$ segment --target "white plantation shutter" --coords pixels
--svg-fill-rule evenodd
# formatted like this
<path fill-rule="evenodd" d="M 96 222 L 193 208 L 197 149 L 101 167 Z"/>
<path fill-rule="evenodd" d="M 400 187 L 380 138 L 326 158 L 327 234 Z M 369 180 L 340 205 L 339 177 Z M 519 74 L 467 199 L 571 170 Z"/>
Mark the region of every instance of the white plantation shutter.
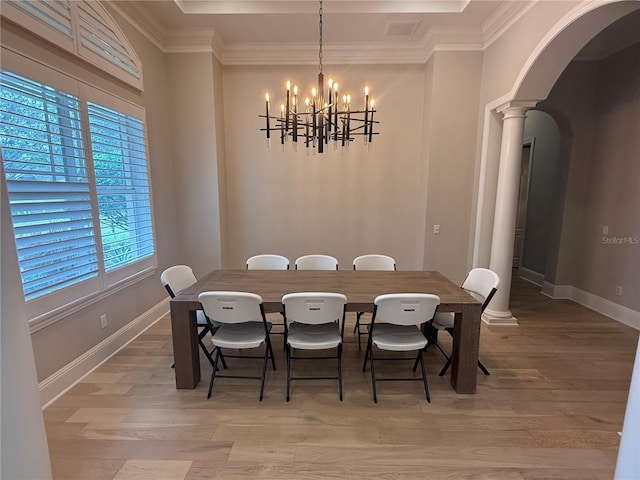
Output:
<path fill-rule="evenodd" d="M 84 0 L 73 5 L 77 8 L 78 35 L 79 39 L 78 51 L 80 55 L 91 60 L 116 76 L 130 82 L 131 78 L 135 79 L 135 86 L 141 87 L 141 72 L 139 59 L 118 26 L 98 2 Z"/>
<path fill-rule="evenodd" d="M 91 192 L 85 158 L 79 100 L 74 96 L 3 70 L 0 74 L 0 113 L 1 117 L 0 144 L 25 298 L 29 300 L 48 294 L 97 276 L 99 272 L 92 215 Z"/>
<path fill-rule="evenodd" d="M 145 147 L 143 123 L 139 119 L 88 101 L 88 114 L 101 232 L 105 269 L 108 272 L 136 261 L 152 256 L 155 252 L 154 245 L 150 192 Z"/>
<path fill-rule="evenodd" d="M 120 28 L 102 4 L 95 0 L 2 0 L 1 15 L 54 44 L 69 51 L 140 90 L 143 89 L 142 67 L 140 59 Z"/>
<path fill-rule="evenodd" d="M 2 11 L 3 15 L 48 40 L 70 51 L 74 51 L 74 39 L 72 21 L 72 12 L 68 0 L 3 0 Z"/>

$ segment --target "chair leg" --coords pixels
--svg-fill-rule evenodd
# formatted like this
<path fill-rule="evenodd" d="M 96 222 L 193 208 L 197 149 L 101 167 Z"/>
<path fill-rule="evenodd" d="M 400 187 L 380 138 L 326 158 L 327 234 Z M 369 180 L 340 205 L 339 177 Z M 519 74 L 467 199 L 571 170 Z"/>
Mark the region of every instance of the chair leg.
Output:
<path fill-rule="evenodd" d="M 376 384 L 374 368 L 373 352 L 373 348 L 369 345 L 368 349 L 370 357 L 370 362 L 371 366 L 370 368 L 371 372 L 372 386 L 373 397 L 374 403 L 377 403 L 377 399 Z"/>
<path fill-rule="evenodd" d="M 342 343 L 338 345 L 338 370 L 339 392 L 339 398 L 341 402 L 343 398 L 342 377 Z"/>
<path fill-rule="evenodd" d="M 226 369 L 228 368 L 226 362 L 222 353 L 218 347 L 217 349 L 220 353 L 220 360 L 224 369 Z"/>
<path fill-rule="evenodd" d="M 208 350 L 208 349 L 201 339 L 199 339 L 199 345 L 201 349 L 213 367 L 214 364 L 214 360 L 211 354 Z"/>
<path fill-rule="evenodd" d="M 216 357 L 213 366 L 212 374 L 211 376 L 210 383 L 207 395 L 208 400 L 211 396 L 212 390 L 217 370 L 217 364 L 221 354 L 220 352 L 220 348 L 216 348 Z"/>
<path fill-rule="evenodd" d="M 285 344 L 286 350 L 286 366 L 287 370 L 286 393 L 286 401 L 289 402 L 290 396 L 290 383 L 291 377 L 290 373 L 291 367 L 291 348 L 289 344 Z"/>
<path fill-rule="evenodd" d="M 450 366 L 452 362 L 452 361 L 451 357 L 448 357 L 447 361 L 443 368 L 442 369 L 439 374 L 439 376 L 444 376 Z"/>
<path fill-rule="evenodd" d="M 262 373 L 260 390 L 259 399 L 259 401 L 262 401 L 263 397 L 264 386 L 265 382 L 267 366 L 268 362 L 269 353 L 268 342 L 266 347 L 265 345 L 265 350 L 264 357 Z"/>
<path fill-rule="evenodd" d="M 412 370 L 414 373 L 417 369 L 417 367 L 421 359 L 421 351 L 419 351 L 417 356 L 416 357 Z"/>
<path fill-rule="evenodd" d="M 366 367 L 368 359 L 368 357 L 371 347 L 371 339 L 369 339 L 367 343 L 367 345 L 364 357 L 362 372 L 366 371 Z"/>
<path fill-rule="evenodd" d="M 478 367 L 482 370 L 485 375 L 490 375 L 490 373 L 482 363 L 481 361 L 478 361 Z"/>
<path fill-rule="evenodd" d="M 267 335 L 266 338 L 266 349 L 270 355 L 271 359 L 272 366 L 274 371 L 276 370 L 275 360 L 269 335 Z"/>
<path fill-rule="evenodd" d="M 354 333 L 359 332 L 359 323 L 360 319 L 364 312 L 356 312 L 356 323 L 354 329 Z"/>
<path fill-rule="evenodd" d="M 430 403 L 430 396 L 428 386 L 426 371 L 423 358 L 422 351 L 419 351 L 418 356 L 420 363 L 421 367 L 424 386 L 427 401 Z"/>

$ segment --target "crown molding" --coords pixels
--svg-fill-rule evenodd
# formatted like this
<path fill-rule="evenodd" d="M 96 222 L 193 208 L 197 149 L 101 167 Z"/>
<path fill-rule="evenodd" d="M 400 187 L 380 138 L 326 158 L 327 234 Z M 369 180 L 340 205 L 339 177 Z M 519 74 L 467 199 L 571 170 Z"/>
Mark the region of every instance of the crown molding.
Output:
<path fill-rule="evenodd" d="M 507 2 L 500 5 L 496 10 L 481 26 L 484 36 L 483 49 L 487 48 L 501 36 L 519 20 L 524 15 L 534 6 L 538 3 L 539 0 L 532 0 L 528 1 Z"/>
<path fill-rule="evenodd" d="M 166 51 L 165 42 L 166 32 L 159 24 L 146 15 L 136 6 L 129 2 L 120 2 L 104 1 L 101 3 L 121 16 L 133 27 L 159 49 L 164 52 Z"/>
<path fill-rule="evenodd" d="M 454 28 L 442 27 L 431 28 L 421 40 L 408 42 L 344 44 L 324 44 L 323 49 L 323 63 L 328 64 L 423 64 L 437 51 L 481 51 L 485 49 L 509 28 L 539 0 L 528 2 L 510 2 L 500 6 L 496 12 L 480 27 L 458 27 Z M 274 44 L 240 43 L 226 44 L 215 29 L 186 29 L 167 32 L 155 22 L 141 9 L 128 2 L 105 2 L 164 53 L 212 53 L 222 65 L 317 65 L 317 44 Z"/>
<path fill-rule="evenodd" d="M 425 62 L 425 51 L 422 43 L 392 45 L 386 44 L 323 44 L 323 64 L 328 65 L 351 64 L 412 64 Z M 220 60 L 223 65 L 318 65 L 318 45 L 314 44 L 296 45 L 270 44 L 243 44 L 241 45 L 231 45 L 224 50 L 223 56 Z"/>

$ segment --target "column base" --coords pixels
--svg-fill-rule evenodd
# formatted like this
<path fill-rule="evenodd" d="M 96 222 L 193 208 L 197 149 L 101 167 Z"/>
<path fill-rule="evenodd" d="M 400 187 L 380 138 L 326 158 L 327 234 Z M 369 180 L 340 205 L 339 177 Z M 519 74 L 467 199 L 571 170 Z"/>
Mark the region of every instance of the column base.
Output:
<path fill-rule="evenodd" d="M 509 311 L 502 312 L 490 310 L 488 307 L 483 313 L 481 318 L 483 322 L 489 325 L 514 326 L 518 326 L 518 322 L 516 317 Z"/>

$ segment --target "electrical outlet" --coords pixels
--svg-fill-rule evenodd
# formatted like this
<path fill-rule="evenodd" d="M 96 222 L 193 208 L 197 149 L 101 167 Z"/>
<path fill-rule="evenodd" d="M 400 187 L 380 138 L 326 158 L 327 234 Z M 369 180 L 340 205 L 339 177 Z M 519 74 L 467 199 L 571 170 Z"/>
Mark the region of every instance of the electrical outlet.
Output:
<path fill-rule="evenodd" d="M 440 225 L 434 225 L 433 229 L 433 233 L 437 235 L 438 234 L 440 233 Z"/>
<path fill-rule="evenodd" d="M 623 287 L 621 286 L 616 286 L 616 290 L 615 291 L 617 296 L 622 296 L 623 294 Z"/>
<path fill-rule="evenodd" d="M 101 326 L 103 329 L 107 327 L 108 323 L 106 314 L 100 316 L 100 320 Z"/>

